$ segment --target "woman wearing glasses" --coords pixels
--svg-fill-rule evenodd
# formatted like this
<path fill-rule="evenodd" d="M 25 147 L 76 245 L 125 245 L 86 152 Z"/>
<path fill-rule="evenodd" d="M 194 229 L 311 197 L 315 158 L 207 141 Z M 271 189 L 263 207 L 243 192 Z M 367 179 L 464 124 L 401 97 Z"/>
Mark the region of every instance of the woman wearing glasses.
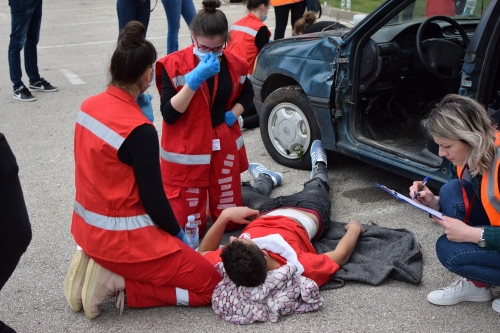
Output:
<path fill-rule="evenodd" d="M 435 196 L 421 181 L 414 182 L 410 189 L 410 196 L 425 205 L 441 211 L 444 215 L 442 220 L 433 217 L 444 228 L 445 234 L 438 239 L 436 246 L 437 255 L 442 264 L 451 271 L 459 275 L 458 279 L 447 287 L 436 290 L 427 295 L 428 302 L 438 305 L 452 305 L 465 301 L 490 301 L 492 297 L 491 285 L 500 286 L 500 196 L 499 192 L 500 182 L 500 133 L 493 126 L 484 108 L 471 98 L 457 95 L 447 95 L 431 113 L 424 126 L 439 147 L 439 155 L 448 159 L 451 163 L 452 177 L 440 190 L 439 196 Z M 500 312 L 500 300 L 495 300 L 492 307 L 495 311 Z"/>
<path fill-rule="evenodd" d="M 157 84 L 161 97 L 161 110 L 163 117 L 161 145 L 161 166 L 164 189 L 181 226 L 185 225 L 189 215 L 195 215 L 195 219 L 200 225 L 200 236 L 206 231 L 206 211 L 207 195 L 211 220 L 214 222 L 224 208 L 242 205 L 239 174 L 249 168 L 240 128 L 237 119 L 253 99 L 253 89 L 250 81 L 246 79 L 248 64 L 245 60 L 224 50 L 228 37 L 228 24 L 225 14 L 217 9 L 220 5 L 220 0 L 203 0 L 203 9 L 199 11 L 191 23 L 190 28 L 193 44 L 183 50 L 168 55 L 157 62 Z M 239 225 L 229 225 L 228 230 L 239 227 Z"/>

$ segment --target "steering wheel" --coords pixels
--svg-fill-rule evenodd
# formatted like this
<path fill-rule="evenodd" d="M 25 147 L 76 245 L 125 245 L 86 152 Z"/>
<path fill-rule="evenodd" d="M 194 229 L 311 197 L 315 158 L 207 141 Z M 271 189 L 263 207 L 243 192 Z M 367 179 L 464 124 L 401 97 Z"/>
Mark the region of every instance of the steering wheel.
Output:
<path fill-rule="evenodd" d="M 429 74 L 438 79 L 443 80 L 450 80 L 459 78 L 461 70 L 460 64 L 464 57 L 467 48 L 469 44 L 469 39 L 464 29 L 454 20 L 445 16 L 432 16 L 423 22 L 419 28 L 416 37 L 416 47 L 418 56 L 422 64 Z M 465 48 L 450 41 L 438 38 L 431 38 L 423 41 L 423 36 L 426 29 L 432 21 L 444 21 L 450 23 L 461 35 Z"/>

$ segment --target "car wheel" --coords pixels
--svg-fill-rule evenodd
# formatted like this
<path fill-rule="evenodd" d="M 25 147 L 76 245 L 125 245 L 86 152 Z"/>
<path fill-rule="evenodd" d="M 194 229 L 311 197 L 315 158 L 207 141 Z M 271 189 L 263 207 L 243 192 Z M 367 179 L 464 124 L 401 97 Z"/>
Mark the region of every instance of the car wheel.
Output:
<path fill-rule="evenodd" d="M 306 170 L 311 168 L 311 160 L 309 150 L 311 143 L 315 140 L 320 138 L 320 130 L 313 112 L 307 98 L 302 89 L 298 86 L 286 86 L 278 89 L 270 94 L 263 103 L 260 121 L 260 129 L 263 142 L 268 152 L 275 161 L 282 165 L 298 169 Z"/>

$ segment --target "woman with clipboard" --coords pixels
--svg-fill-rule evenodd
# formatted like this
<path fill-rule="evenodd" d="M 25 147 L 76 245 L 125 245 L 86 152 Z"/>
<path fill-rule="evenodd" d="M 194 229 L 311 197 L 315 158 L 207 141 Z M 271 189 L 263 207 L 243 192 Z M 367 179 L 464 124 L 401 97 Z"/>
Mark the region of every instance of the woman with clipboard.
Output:
<path fill-rule="evenodd" d="M 452 172 L 450 179 L 440 190 L 439 196 L 435 196 L 422 182 L 416 180 L 410 188 L 410 196 L 422 204 L 444 213 L 443 220 L 433 219 L 444 228 L 445 234 L 438 239 L 436 246 L 437 255 L 442 264 L 451 271 L 459 275 L 458 279 L 448 286 L 431 292 L 427 297 L 428 301 L 437 305 L 453 305 L 465 301 L 489 301 L 493 298 L 490 286 L 500 286 L 500 134 L 492 124 L 484 108 L 472 98 L 456 95 L 447 95 L 430 114 L 424 126 L 439 147 L 439 156 L 448 158 Z M 500 299 L 496 299 L 492 306 L 495 311 L 500 312 Z"/>

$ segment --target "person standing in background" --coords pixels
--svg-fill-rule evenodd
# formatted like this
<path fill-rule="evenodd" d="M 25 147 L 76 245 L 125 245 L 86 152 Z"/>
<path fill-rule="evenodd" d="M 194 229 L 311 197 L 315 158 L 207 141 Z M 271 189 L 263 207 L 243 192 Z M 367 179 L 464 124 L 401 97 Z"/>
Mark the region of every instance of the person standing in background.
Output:
<path fill-rule="evenodd" d="M 120 37 L 120 32 L 125 26 L 128 22 L 136 20 L 142 23 L 145 28 L 145 37 L 146 35 L 150 18 L 151 6 L 151 0 L 118 0 L 116 5 L 119 27 L 119 39 Z"/>
<path fill-rule="evenodd" d="M 246 5 L 249 12 L 248 15 L 237 21 L 230 27 L 230 37 L 226 51 L 234 54 L 246 59 L 248 63 L 248 74 L 252 75 L 257 55 L 261 49 L 270 42 L 271 33 L 267 27 L 263 22 L 266 20 L 270 4 L 270 0 L 247 0 L 243 2 Z M 241 116 L 242 122 L 240 127 L 249 129 L 254 128 L 259 126 L 259 117 L 252 101 Z"/>
<path fill-rule="evenodd" d="M 42 15 L 42 0 L 25 1 L 13 0 L 9 0 L 9 4 L 11 12 L 11 28 L 10 41 L 8 51 L 8 58 L 10 73 L 10 77 L 13 84 L 13 98 L 22 101 L 35 101 L 36 99 L 29 91 L 53 92 L 59 89 L 53 85 L 40 76 L 37 63 L 37 45 L 39 41 Z M 25 71 L 29 78 L 29 90 L 22 81 L 21 57 L 19 52 L 24 48 Z"/>
<path fill-rule="evenodd" d="M 0 132 L 0 268 L 0 291 L 14 271 L 21 257 L 26 250 L 31 241 L 32 237 L 31 225 L 29 219 L 18 174 L 19 168 L 17 164 L 16 159 L 4 135 Z M 16 332 L 0 320 L 0 333 L 14 333 Z"/>
<path fill-rule="evenodd" d="M 292 30 L 295 25 L 295 22 L 300 19 L 303 15 L 306 9 L 306 2 L 302 0 L 271 0 L 271 5 L 274 7 L 276 24 L 274 38 L 276 40 L 284 38 L 286 28 L 288 19 L 289 12 L 291 12 L 291 22 Z"/>
<path fill-rule="evenodd" d="M 182 15 L 188 27 L 196 14 L 196 10 L 194 4 L 192 0 L 162 0 L 163 5 L 166 13 L 168 26 L 167 39 L 167 54 L 178 51 L 178 37 L 180 26 L 180 19 Z"/>

